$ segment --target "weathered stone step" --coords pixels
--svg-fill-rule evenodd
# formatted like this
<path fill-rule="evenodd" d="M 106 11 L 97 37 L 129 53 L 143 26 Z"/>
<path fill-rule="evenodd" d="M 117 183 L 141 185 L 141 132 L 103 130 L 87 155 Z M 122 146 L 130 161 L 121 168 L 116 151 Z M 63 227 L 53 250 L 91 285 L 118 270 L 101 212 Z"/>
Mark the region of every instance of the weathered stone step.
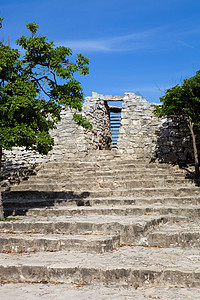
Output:
<path fill-rule="evenodd" d="M 103 171 L 107 171 L 111 170 L 115 171 L 119 170 L 136 171 L 145 170 L 143 169 L 150 170 L 159 170 L 157 171 L 169 170 L 169 166 L 167 165 L 163 165 L 149 164 L 136 162 L 132 163 L 119 164 L 118 162 L 108 165 L 109 164 L 102 165 L 99 163 L 78 164 L 73 165 L 69 165 L 68 162 L 58 162 L 56 161 L 51 163 L 49 161 L 47 164 L 43 165 L 39 168 L 39 170 L 43 169 L 47 170 L 51 169 L 60 170 L 64 170 L 68 172 L 80 172 L 80 170 L 91 171 L 99 170 Z"/>
<path fill-rule="evenodd" d="M 165 285 L 173 287 L 177 286 L 186 287 L 195 287 L 199 288 L 200 284 L 200 255 L 197 249 L 164 248 L 144 247 L 123 247 L 111 253 L 96 254 L 84 253 L 72 253 L 64 251 L 57 253 L 48 252 L 20 254 L 1 254 L 0 259 L 0 280 L 4 281 L 8 280 L 12 282 L 36 282 L 69 283 L 74 282 L 78 284 L 94 284 L 98 283 L 107 284 L 149 286 L 161 286 Z"/>
<path fill-rule="evenodd" d="M 115 197 L 99 198 L 95 198 L 91 199 L 89 198 L 83 199 L 83 203 L 80 202 L 80 206 L 84 206 L 107 205 L 112 205 L 110 206 L 117 205 L 169 205 L 178 206 L 196 205 L 200 205 L 200 198 L 197 194 L 197 196 L 192 196 L 188 197 L 184 196 L 173 196 L 169 197 L 167 196 L 143 197 Z M 59 201 L 57 202 L 56 200 L 55 205 L 57 206 L 62 205 L 68 203 L 57 200 Z"/>
<path fill-rule="evenodd" d="M 98 234 L 115 235 L 120 235 L 120 243 L 134 243 L 137 238 L 142 235 L 153 226 L 155 226 L 161 223 L 165 223 L 170 220 L 173 221 L 182 220 L 181 217 L 166 216 L 148 215 L 143 216 L 142 221 L 140 217 L 128 217 L 128 216 L 121 218 L 121 216 L 104 216 L 102 219 L 102 216 L 90 215 L 91 216 L 67 217 L 49 217 L 51 218 L 40 217 L 39 219 L 35 217 L 24 217 L 18 220 L 0 222 L 0 233 L 27 233 L 50 234 L 71 234 L 75 235 L 90 234 L 94 235 Z"/>
<path fill-rule="evenodd" d="M 26 191 L 9 192 L 2 192 L 3 199 L 3 203 L 5 208 L 14 208 L 26 206 L 31 207 L 53 206 L 62 205 L 69 206 L 73 205 L 78 206 L 84 206 L 107 205 L 133 205 L 131 204 L 140 205 L 162 204 L 167 205 L 200 205 L 200 198 L 198 194 L 195 196 L 192 195 L 188 196 L 170 196 L 166 195 L 162 196 L 154 196 L 150 197 L 146 196 L 141 196 L 117 197 L 110 196 L 106 197 L 99 197 L 91 198 L 88 192 L 83 193 L 65 192 Z"/>
<path fill-rule="evenodd" d="M 77 193 L 76 193 L 72 191 L 45 191 L 39 191 L 35 190 L 37 191 L 10 191 L 2 192 L 2 196 L 3 200 L 4 203 L 9 200 L 14 201 L 12 200 L 19 202 L 19 200 L 26 201 L 32 201 L 33 199 L 38 200 L 40 201 L 45 200 L 49 201 L 59 199 L 67 201 L 68 200 L 73 200 L 78 201 L 78 200 L 82 201 L 83 199 L 88 198 L 90 194 L 89 192 Z"/>
<path fill-rule="evenodd" d="M 140 173 L 134 173 L 126 172 L 124 175 L 120 173 L 116 172 L 114 174 L 110 172 L 108 173 L 101 173 L 101 172 L 94 174 L 88 174 L 90 173 L 84 174 L 66 174 L 59 172 L 61 173 L 43 173 L 39 172 L 38 171 L 37 176 L 33 176 L 27 177 L 28 182 L 34 182 L 36 181 L 40 182 L 43 180 L 54 180 L 63 182 L 64 181 L 79 183 L 87 183 L 91 181 L 104 182 L 122 181 L 129 180 L 127 181 L 134 180 L 155 180 L 155 181 L 159 179 L 162 180 L 182 180 L 186 182 L 187 183 L 191 183 L 194 181 L 187 179 L 186 180 L 182 174 L 171 175 L 173 174 L 164 174 L 156 172 L 154 173 L 148 173 L 146 172 L 142 174 Z"/>
<path fill-rule="evenodd" d="M 83 159 L 88 161 L 93 160 L 102 159 L 110 161 L 108 160 L 113 159 L 111 160 L 115 159 L 120 159 L 121 161 L 122 157 L 122 156 L 117 153 L 117 151 L 113 150 L 90 150 L 87 155 L 87 156 Z"/>
<path fill-rule="evenodd" d="M 35 198 L 35 195 L 41 195 L 37 198 L 49 197 L 53 198 L 53 194 L 56 200 L 56 193 L 60 197 L 61 194 L 66 195 L 65 198 L 69 195 L 74 195 L 74 198 L 80 196 L 80 198 L 94 198 L 117 197 L 154 197 L 156 194 L 156 197 L 161 196 L 169 197 L 176 196 L 181 197 L 190 195 L 191 196 L 199 196 L 200 190 L 198 187 L 173 187 L 144 188 L 120 189 L 107 190 L 109 189 L 93 190 L 67 190 L 60 185 L 58 189 L 52 190 L 53 186 L 42 185 L 38 185 L 35 190 L 30 188 L 24 189 L 19 186 L 14 186 L 11 192 L 14 197 L 28 199 L 26 197 Z M 5 192 L 4 195 L 9 193 Z"/>
<path fill-rule="evenodd" d="M 200 220 L 200 205 L 191 207 L 192 206 L 179 207 L 181 206 L 153 205 L 144 206 L 126 205 L 116 205 L 112 207 L 105 206 L 93 207 L 86 206 L 78 207 L 74 208 L 74 207 L 59 206 L 50 208 L 39 208 L 31 209 L 25 214 L 28 216 L 43 216 L 47 217 L 54 216 L 76 216 L 81 215 L 79 216 L 96 215 L 107 215 L 126 216 L 152 214 L 168 215 L 168 214 L 187 217 L 193 220 Z"/>
<path fill-rule="evenodd" d="M 146 168 L 141 169 L 138 171 L 134 170 L 130 172 L 130 170 L 126 170 L 122 168 L 119 170 L 111 170 L 113 169 L 102 170 L 98 168 L 94 169 L 86 170 L 83 168 L 78 170 L 70 169 L 72 170 L 67 170 L 60 168 L 55 168 L 49 169 L 41 168 L 43 169 L 39 169 L 37 173 L 37 177 L 42 176 L 62 176 L 72 177 L 72 176 L 76 178 L 80 177 L 84 177 L 84 175 L 91 176 L 89 177 L 94 177 L 117 176 L 123 176 L 132 175 L 134 179 L 134 176 L 156 176 L 160 175 L 161 176 L 165 175 L 174 176 L 180 176 L 184 177 L 184 173 L 174 173 L 172 172 L 168 169 L 159 170 L 155 169 L 146 170 Z"/>
<path fill-rule="evenodd" d="M 49 182 L 56 182 L 54 181 L 62 182 L 66 182 L 78 184 L 87 184 L 91 182 L 95 182 L 99 183 L 104 182 L 108 183 L 117 182 L 121 183 L 121 182 L 125 183 L 141 181 L 148 182 L 158 182 L 165 181 L 172 184 L 193 184 L 193 180 L 187 179 L 181 174 L 174 175 L 170 174 L 162 174 L 157 172 L 153 174 L 150 174 L 146 172 L 144 174 L 138 173 L 131 173 L 129 172 L 123 175 L 116 173 L 114 176 L 112 173 L 106 174 L 102 173 L 101 175 L 93 174 L 75 174 L 77 175 L 71 174 L 65 174 L 61 173 L 57 174 L 51 174 L 47 173 L 42 174 L 38 173 L 37 176 L 31 176 L 20 183 L 28 182 L 29 183 L 34 183 L 38 182 L 39 183 L 48 181 Z"/>
<path fill-rule="evenodd" d="M 186 221 L 188 222 L 182 222 L 178 223 L 170 224 L 170 226 L 166 224 L 162 226 L 155 231 L 150 233 L 148 237 L 148 245 L 152 246 L 173 247 L 196 247 L 200 248 L 200 222 L 198 221 L 194 222 L 190 222 Z"/>
<path fill-rule="evenodd" d="M 79 206 L 71 204 L 75 201 L 71 200 L 69 204 L 61 200 L 54 203 L 43 201 L 36 200 L 27 202 L 21 201 L 18 203 L 8 202 L 4 204 L 5 217 L 12 216 L 28 215 L 30 216 L 34 215 L 39 216 L 59 216 L 66 215 L 64 216 L 87 215 L 91 214 L 112 215 L 122 215 L 120 216 L 129 215 L 159 214 L 166 215 L 170 214 L 177 215 L 181 215 L 189 218 L 192 220 L 198 220 L 200 215 L 200 206 L 186 206 L 181 203 L 171 206 L 167 205 L 163 206 L 159 203 L 152 204 L 146 203 L 139 204 L 139 206 L 135 206 L 132 202 L 134 200 L 117 200 L 113 208 L 113 202 L 110 198 L 111 203 L 107 203 L 106 207 L 104 207 L 99 202 L 96 208 L 91 206 Z M 183 206 L 180 210 L 180 204 Z M 105 200 L 103 204 L 105 205 Z M 128 208 L 122 207 L 124 206 Z M 63 206 L 61 205 L 66 204 Z"/>
<path fill-rule="evenodd" d="M 106 181 L 98 180 L 91 182 L 90 180 L 85 182 L 69 180 L 69 181 L 65 178 L 57 180 L 53 178 L 51 179 L 45 179 L 43 178 L 38 181 L 36 177 L 34 180 L 24 181 L 19 185 L 12 186 L 11 189 L 13 191 L 21 189 L 22 190 L 47 190 L 45 191 L 52 190 L 60 190 L 64 189 L 73 191 L 74 190 L 88 190 L 113 189 L 117 190 L 121 189 L 140 188 L 142 187 L 147 188 L 172 187 L 183 186 L 190 186 L 188 187 L 195 186 L 190 181 L 181 179 L 171 180 L 158 179 L 156 180 L 136 180 L 114 181 Z"/>
<path fill-rule="evenodd" d="M 71 168 L 76 169 L 74 168 L 100 167 L 104 167 L 106 166 L 111 167 L 115 167 L 118 165 L 124 166 L 133 165 L 137 165 L 148 166 L 150 165 L 156 167 L 163 168 L 169 167 L 169 165 L 165 164 L 154 163 L 150 163 L 149 161 L 141 159 L 132 159 L 112 160 L 108 160 L 104 158 L 100 157 L 101 158 L 96 157 L 90 160 L 80 161 L 65 159 L 53 161 L 49 161 L 41 165 L 43 167 L 47 166 L 47 168 L 51 167 L 62 167 L 62 166 Z"/>
<path fill-rule="evenodd" d="M 78 252 L 98 253 L 102 253 L 113 250 L 119 247 L 120 243 L 120 235 L 113 236 L 93 235 L 82 235 L 50 234 L 46 235 L 42 234 L 18 234 L 0 233 L 0 252 L 9 252 L 13 253 L 26 252 L 56 251 L 68 250 Z"/>
<path fill-rule="evenodd" d="M 75 194 L 72 192 L 49 192 L 27 191 L 23 192 L 9 192 L 3 193 L 3 204 L 5 209 L 10 211 L 10 215 L 14 211 L 22 208 L 26 210 L 31 208 L 57 206 L 95 206 L 104 205 L 108 206 L 119 205 L 167 205 L 177 206 L 200 205 L 200 196 L 171 196 L 135 197 L 134 196 L 128 197 L 120 197 L 90 198 L 88 193 L 82 194 Z"/>
<path fill-rule="evenodd" d="M 109 197 L 113 196 L 118 197 L 122 197 L 126 196 L 127 197 L 131 196 L 138 197 L 146 196 L 150 197 L 159 196 L 169 196 L 167 197 L 174 196 L 179 196 L 177 197 L 190 195 L 192 196 L 199 195 L 200 189 L 197 187 L 168 187 L 162 187 L 158 188 L 139 188 L 119 190 L 103 191 L 90 191 L 88 195 L 92 198 L 98 197 L 96 198 L 103 197 Z M 87 192 L 88 191 L 82 191 L 83 194 Z"/>
<path fill-rule="evenodd" d="M 28 283 L 13 283 L 6 281 L 1 286 L 1 295 L 2 299 L 18 300 L 27 299 L 28 294 L 28 300 L 40 300 L 42 294 L 42 300 L 61 300 L 65 299 L 80 300 L 92 299 L 99 300 L 103 300 L 107 299 L 111 300 L 136 300 L 156 299 L 169 300 L 200 300 L 200 288 L 182 287 L 169 287 L 165 285 L 157 287 L 155 286 L 149 286 L 149 287 L 137 284 L 113 285 L 94 284 L 74 283 L 51 284 L 35 283 L 30 284 Z"/>

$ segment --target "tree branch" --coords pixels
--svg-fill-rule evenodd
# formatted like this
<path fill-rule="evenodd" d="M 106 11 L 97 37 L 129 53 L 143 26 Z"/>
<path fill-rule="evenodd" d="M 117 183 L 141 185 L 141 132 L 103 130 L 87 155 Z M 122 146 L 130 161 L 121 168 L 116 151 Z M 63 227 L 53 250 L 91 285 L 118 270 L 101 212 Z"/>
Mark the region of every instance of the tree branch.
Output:
<path fill-rule="evenodd" d="M 45 91 L 39 81 L 40 80 L 36 78 L 32 75 L 28 75 L 31 77 L 35 80 L 43 92 L 50 98 L 51 98 L 49 94 Z M 47 76 L 43 76 L 41 77 L 42 79 L 46 77 Z M 47 77 L 47 79 L 48 79 L 48 78 Z"/>
<path fill-rule="evenodd" d="M 48 71 L 53 75 L 54 79 L 54 81 L 57 87 L 57 85 L 56 77 L 53 71 L 51 71 L 48 67 Z M 52 82 L 53 82 L 53 81 L 52 80 Z"/>

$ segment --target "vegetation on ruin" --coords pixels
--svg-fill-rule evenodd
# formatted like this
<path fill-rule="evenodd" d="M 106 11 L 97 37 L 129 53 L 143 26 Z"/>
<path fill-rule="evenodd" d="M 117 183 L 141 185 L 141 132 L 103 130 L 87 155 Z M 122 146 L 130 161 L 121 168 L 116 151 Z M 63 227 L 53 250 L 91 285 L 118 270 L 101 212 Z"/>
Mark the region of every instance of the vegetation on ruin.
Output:
<path fill-rule="evenodd" d="M 92 125 L 80 114 L 76 111 L 81 111 L 84 98 L 83 91 L 79 82 L 74 78 L 74 74 L 78 72 L 83 75 L 87 75 L 89 71 L 89 60 L 81 54 L 77 54 L 75 61 L 71 63 L 72 49 L 62 46 L 56 47 L 53 42 L 48 40 L 45 36 L 37 36 L 38 25 L 34 23 L 29 23 L 26 28 L 31 32 L 31 37 L 22 36 L 16 41 L 17 45 L 22 47 L 23 57 L 18 50 L 6 45 L 1 41 L 0 44 L 0 164 L 3 149 L 11 150 L 15 146 L 23 146 L 27 149 L 32 149 L 37 151 L 42 154 L 47 154 L 52 148 L 54 144 L 53 138 L 50 135 L 49 130 L 55 127 L 60 118 L 61 107 L 64 106 L 75 110 L 74 119 L 81 126 L 91 129 Z M 0 18 L 0 28 L 2 28 L 3 18 Z M 0 210 L 0 217 L 4 216 L 2 208 Z"/>
<path fill-rule="evenodd" d="M 0 218 L 0 223 L 2 220 L 2 222 L 6 221 L 10 221 L 17 220 L 17 218 L 9 217 L 7 218 Z"/>
<path fill-rule="evenodd" d="M 154 106 L 155 110 L 154 111 L 155 115 L 159 117 L 168 116 L 173 116 L 171 115 L 177 116 L 182 119 L 186 121 L 191 134 L 194 154 L 195 172 L 196 177 L 199 177 L 200 174 L 199 169 L 199 163 L 198 152 L 197 148 L 200 143 L 200 71 L 197 71 L 195 76 L 188 79 L 185 79 L 181 85 L 177 85 L 171 88 L 166 90 L 166 92 L 164 96 L 159 99 L 163 103 L 158 106 Z"/>

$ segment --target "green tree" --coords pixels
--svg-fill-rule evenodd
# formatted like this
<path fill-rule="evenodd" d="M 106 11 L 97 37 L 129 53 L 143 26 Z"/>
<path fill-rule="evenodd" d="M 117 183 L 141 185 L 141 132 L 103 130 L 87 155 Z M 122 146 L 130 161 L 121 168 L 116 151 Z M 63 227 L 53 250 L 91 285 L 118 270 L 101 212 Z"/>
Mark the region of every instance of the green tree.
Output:
<path fill-rule="evenodd" d="M 89 70 L 89 60 L 80 54 L 77 54 L 75 63 L 70 62 L 69 58 L 72 54 L 71 49 L 63 46 L 57 47 L 44 36 L 36 36 L 38 25 L 32 22 L 26 26 L 31 33 L 31 37 L 22 36 L 17 40 L 17 44 L 23 48 L 25 54 L 21 56 L 19 51 L 3 44 L 4 43 L 0 42 L 0 165 L 1 163 L 3 149 L 11 150 L 15 146 L 24 146 L 28 149 L 33 149 L 42 154 L 47 154 L 52 148 L 54 143 L 53 138 L 49 135 L 49 130 L 55 128 L 56 124 L 60 119 L 61 106 L 69 107 L 77 111 L 81 111 L 84 98 L 82 89 L 80 84 L 74 77 L 74 73 L 79 72 L 80 74 L 87 75 Z M 76 122 L 86 128 L 92 128 L 91 124 L 80 115 L 82 114 L 74 113 L 73 117 Z M 0 199 L 0 217 L 4 216 L 1 198 Z M 2 26 L 3 18 L 0 18 L 0 29 Z"/>
<path fill-rule="evenodd" d="M 159 117 L 168 116 L 177 116 L 182 119 L 185 120 L 189 128 L 191 134 L 194 154 L 195 172 L 196 176 L 199 177 L 199 162 L 197 146 L 200 140 L 200 71 L 197 71 L 195 76 L 188 79 L 185 79 L 181 85 L 177 85 L 171 88 L 166 90 L 166 92 L 164 96 L 159 99 L 163 103 L 159 106 L 154 106 L 155 110 L 154 111 L 155 115 Z"/>

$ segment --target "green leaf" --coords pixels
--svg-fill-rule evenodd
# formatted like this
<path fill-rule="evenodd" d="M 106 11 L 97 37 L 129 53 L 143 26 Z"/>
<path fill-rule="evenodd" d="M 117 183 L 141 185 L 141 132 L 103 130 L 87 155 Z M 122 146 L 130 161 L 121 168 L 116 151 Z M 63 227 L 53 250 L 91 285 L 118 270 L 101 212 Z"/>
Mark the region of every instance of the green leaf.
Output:
<path fill-rule="evenodd" d="M 75 73 L 86 75 L 88 71 L 89 60 L 82 55 L 78 54 L 75 62 L 69 61 L 73 51 L 70 48 L 62 46 L 56 47 L 53 42 L 48 40 L 45 36 L 35 36 L 39 27 L 37 23 L 28 23 L 27 28 L 31 33 L 31 37 L 21 36 L 16 42 L 23 50 L 25 56 L 21 57 L 19 51 L 10 47 L 0 44 L 0 147 L 10 150 L 15 146 L 24 146 L 28 149 L 34 149 L 46 155 L 52 149 L 53 145 L 53 140 L 49 134 L 49 130 L 55 128 L 56 124 L 60 119 L 61 105 L 81 111 L 84 98 L 83 91 L 80 82 L 75 79 Z M 92 125 L 80 115 L 75 114 L 74 119 L 78 124 L 86 128 L 91 129 Z M 0 25 L 4 19 L 0 18 Z"/>

